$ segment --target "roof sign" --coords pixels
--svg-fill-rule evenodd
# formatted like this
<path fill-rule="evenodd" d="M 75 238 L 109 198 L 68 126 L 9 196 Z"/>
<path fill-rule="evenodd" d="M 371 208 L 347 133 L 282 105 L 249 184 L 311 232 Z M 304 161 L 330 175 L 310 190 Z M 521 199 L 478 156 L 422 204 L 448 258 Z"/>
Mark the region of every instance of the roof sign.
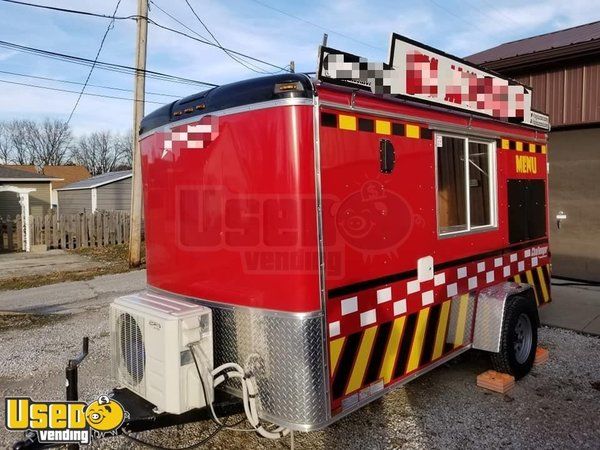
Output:
<path fill-rule="evenodd" d="M 361 57 L 321 46 L 319 62 L 318 78 L 329 82 L 371 91 L 376 94 L 385 94 L 405 96 L 432 103 L 481 114 L 499 119 L 520 122 L 549 130 L 548 116 L 531 110 L 531 89 L 513 80 L 495 75 L 467 62 L 393 33 L 391 43 L 389 64 L 368 61 Z"/>

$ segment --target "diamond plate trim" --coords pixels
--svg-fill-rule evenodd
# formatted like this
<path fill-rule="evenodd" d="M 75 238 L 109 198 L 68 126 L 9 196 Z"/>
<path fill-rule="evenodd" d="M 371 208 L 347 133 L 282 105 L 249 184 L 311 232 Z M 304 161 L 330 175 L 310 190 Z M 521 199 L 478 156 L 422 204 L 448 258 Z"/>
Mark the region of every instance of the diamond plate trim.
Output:
<path fill-rule="evenodd" d="M 215 367 L 226 362 L 236 362 L 255 374 L 259 392 L 259 413 L 277 423 L 283 423 L 303 429 L 307 427 L 314 427 L 328 420 L 329 414 L 324 373 L 324 357 L 323 316 L 295 318 L 269 315 L 266 311 L 255 309 L 227 309 L 212 306 L 213 311 L 214 349 Z M 238 387 L 231 383 L 228 388 L 239 395 Z"/>
<path fill-rule="evenodd" d="M 502 325 L 504 318 L 504 313 L 506 300 L 511 296 L 526 291 L 527 285 L 522 285 L 510 282 L 504 282 L 482 290 L 478 295 L 473 340 L 473 348 L 496 353 L 500 351 Z"/>

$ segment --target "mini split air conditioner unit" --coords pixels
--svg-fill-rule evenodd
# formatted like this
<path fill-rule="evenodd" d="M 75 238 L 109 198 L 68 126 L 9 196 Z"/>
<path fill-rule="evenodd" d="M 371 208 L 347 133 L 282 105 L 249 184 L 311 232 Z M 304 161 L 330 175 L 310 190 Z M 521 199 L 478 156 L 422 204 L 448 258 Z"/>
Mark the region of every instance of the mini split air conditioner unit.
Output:
<path fill-rule="evenodd" d="M 118 298 L 111 304 L 110 315 L 112 351 L 111 355 L 113 375 L 121 385 L 136 393 L 156 406 L 157 411 L 179 414 L 194 408 L 206 406 L 205 391 L 208 398 L 208 402 L 212 402 L 212 378 L 209 374 L 213 367 L 212 322 L 210 309 L 193 303 L 148 292 L 144 292 Z M 200 380 L 190 347 L 192 343 L 203 376 L 204 388 Z"/>

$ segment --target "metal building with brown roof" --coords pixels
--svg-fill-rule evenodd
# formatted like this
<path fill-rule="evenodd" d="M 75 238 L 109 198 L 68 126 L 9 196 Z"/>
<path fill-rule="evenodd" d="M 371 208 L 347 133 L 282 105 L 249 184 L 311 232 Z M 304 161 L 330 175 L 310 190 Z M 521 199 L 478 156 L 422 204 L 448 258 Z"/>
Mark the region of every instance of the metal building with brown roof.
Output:
<path fill-rule="evenodd" d="M 470 56 L 465 59 L 511 77 L 533 88 L 532 107 L 549 114 L 552 126 L 549 143 L 550 183 L 550 203 L 549 207 L 551 246 L 553 254 L 553 274 L 565 277 L 600 281 L 600 184 L 597 179 L 600 172 L 600 21 L 506 43 Z M 557 219 L 562 212 L 568 216 L 566 220 Z"/>

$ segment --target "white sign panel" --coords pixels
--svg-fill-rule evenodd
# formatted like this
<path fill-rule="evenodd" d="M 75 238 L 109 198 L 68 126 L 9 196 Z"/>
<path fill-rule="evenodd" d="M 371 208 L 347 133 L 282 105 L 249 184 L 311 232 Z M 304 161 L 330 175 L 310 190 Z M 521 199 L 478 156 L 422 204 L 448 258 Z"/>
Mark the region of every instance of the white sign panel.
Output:
<path fill-rule="evenodd" d="M 390 54 L 390 64 L 395 70 L 399 78 L 400 93 L 424 100 L 480 113 L 497 118 L 522 120 L 529 117 L 531 112 L 531 90 L 520 84 L 479 69 L 469 63 L 394 34 L 392 38 Z"/>
<path fill-rule="evenodd" d="M 531 89 L 514 81 L 504 78 L 478 68 L 465 61 L 394 34 L 392 37 L 389 64 L 369 61 L 365 58 L 326 47 L 321 47 L 319 60 L 318 79 L 328 82 L 370 91 L 377 94 L 401 95 L 444 106 L 456 108 L 514 122 L 527 124 L 549 130 L 549 116 L 531 110 Z"/>

